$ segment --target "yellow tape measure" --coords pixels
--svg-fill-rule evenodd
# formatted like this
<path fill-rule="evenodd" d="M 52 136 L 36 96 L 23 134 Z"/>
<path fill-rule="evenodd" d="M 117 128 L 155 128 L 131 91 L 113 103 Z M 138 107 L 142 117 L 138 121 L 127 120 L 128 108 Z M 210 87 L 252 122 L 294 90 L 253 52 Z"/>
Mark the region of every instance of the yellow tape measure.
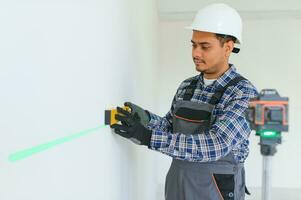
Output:
<path fill-rule="evenodd" d="M 112 109 L 110 110 L 105 110 L 105 125 L 111 125 L 115 124 L 119 122 L 119 120 L 117 120 L 116 121 L 115 116 L 117 113 L 123 115 L 120 113 L 118 113 L 117 109 Z M 127 111 L 131 112 L 131 111 L 130 107 L 126 106 L 125 106 L 121 108 Z"/>

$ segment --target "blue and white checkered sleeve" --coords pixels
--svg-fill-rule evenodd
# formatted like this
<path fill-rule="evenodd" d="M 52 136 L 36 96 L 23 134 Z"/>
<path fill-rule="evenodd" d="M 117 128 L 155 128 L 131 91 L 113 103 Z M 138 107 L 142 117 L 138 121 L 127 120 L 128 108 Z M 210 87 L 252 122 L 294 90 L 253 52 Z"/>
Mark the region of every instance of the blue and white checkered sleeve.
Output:
<path fill-rule="evenodd" d="M 227 155 L 235 146 L 248 139 L 251 130 L 245 116 L 245 112 L 249 104 L 249 100 L 257 95 L 256 89 L 252 85 L 240 88 L 232 99 L 232 100 L 225 105 L 222 115 L 218 118 L 209 131 L 194 135 L 186 135 L 182 133 L 174 133 L 157 129 L 152 129 L 151 145 L 151 149 L 158 151 L 178 159 L 196 162 L 205 162 L 217 160 Z"/>

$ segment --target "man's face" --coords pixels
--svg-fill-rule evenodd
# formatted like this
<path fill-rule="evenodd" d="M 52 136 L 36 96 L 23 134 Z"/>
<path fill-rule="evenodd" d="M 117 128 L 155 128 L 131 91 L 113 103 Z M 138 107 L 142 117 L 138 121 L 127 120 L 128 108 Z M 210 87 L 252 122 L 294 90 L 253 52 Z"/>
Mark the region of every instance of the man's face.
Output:
<path fill-rule="evenodd" d="M 222 46 L 214 33 L 205 32 L 197 31 L 193 31 L 192 40 L 191 39 L 192 45 L 192 55 L 197 71 L 204 73 L 205 78 L 209 78 L 212 79 L 216 78 L 222 74 L 226 69 L 228 65 L 228 58 L 231 52 L 229 45 L 226 43 Z"/>

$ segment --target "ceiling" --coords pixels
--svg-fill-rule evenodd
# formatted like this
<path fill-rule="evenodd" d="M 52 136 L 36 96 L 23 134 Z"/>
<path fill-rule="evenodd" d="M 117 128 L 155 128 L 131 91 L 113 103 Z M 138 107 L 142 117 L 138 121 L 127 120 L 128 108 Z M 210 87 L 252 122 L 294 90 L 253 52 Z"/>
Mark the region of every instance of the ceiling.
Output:
<path fill-rule="evenodd" d="M 301 18 L 301 0 L 253 0 L 249 1 L 245 0 L 224 0 L 220 1 L 212 0 L 158 0 L 158 7 L 159 15 L 160 19 L 165 20 L 185 20 L 192 19 L 197 11 L 199 9 L 211 3 L 225 3 L 237 9 L 243 18 L 247 19 L 270 18 Z"/>

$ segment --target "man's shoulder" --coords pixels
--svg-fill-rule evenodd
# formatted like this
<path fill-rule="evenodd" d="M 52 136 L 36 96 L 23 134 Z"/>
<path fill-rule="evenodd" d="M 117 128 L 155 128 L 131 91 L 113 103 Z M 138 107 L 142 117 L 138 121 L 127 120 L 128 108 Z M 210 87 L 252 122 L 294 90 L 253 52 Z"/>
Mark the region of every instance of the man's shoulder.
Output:
<path fill-rule="evenodd" d="M 256 97 L 258 94 L 257 88 L 256 88 L 248 78 L 244 77 L 244 79 L 240 80 L 233 88 L 233 92 L 237 94 L 239 93 L 242 94 L 250 96 L 252 98 Z M 241 75 L 237 73 L 236 76 L 237 78 L 237 76 L 241 76 Z"/>

